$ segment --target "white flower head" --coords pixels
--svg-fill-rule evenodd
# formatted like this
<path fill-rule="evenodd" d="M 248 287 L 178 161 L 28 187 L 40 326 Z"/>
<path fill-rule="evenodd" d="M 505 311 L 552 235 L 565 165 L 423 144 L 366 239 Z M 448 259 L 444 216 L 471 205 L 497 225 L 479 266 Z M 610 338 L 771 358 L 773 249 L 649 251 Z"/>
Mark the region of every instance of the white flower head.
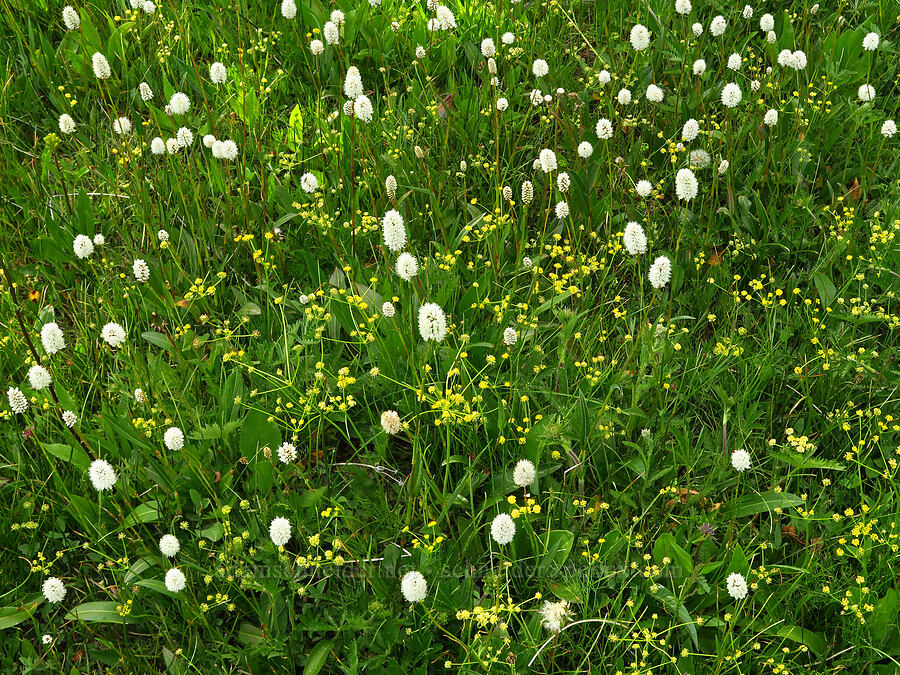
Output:
<path fill-rule="evenodd" d="M 58 121 L 60 132 L 67 135 L 72 133 L 75 131 L 76 125 L 73 118 L 69 115 L 63 112 L 60 116 Z"/>
<path fill-rule="evenodd" d="M 595 132 L 598 138 L 602 140 L 609 140 L 613 135 L 613 126 L 609 119 L 605 118 L 600 118 L 596 124 L 595 128 Z"/>
<path fill-rule="evenodd" d="M 737 600 L 741 600 L 747 597 L 748 593 L 748 586 L 745 577 L 738 573 L 732 573 L 727 577 L 726 584 L 727 591 L 731 597 Z"/>
<path fill-rule="evenodd" d="M 705 73 L 707 65 L 704 59 L 698 59 L 693 63 L 692 70 L 693 74 L 696 75 L 701 76 Z"/>
<path fill-rule="evenodd" d="M 85 259 L 92 255 L 94 251 L 93 241 L 85 235 L 77 235 L 73 242 L 73 250 L 76 256 L 80 259 Z"/>
<path fill-rule="evenodd" d="M 328 44 L 334 46 L 340 43 L 340 35 L 338 25 L 332 21 L 324 23 L 323 30 L 323 35 Z"/>
<path fill-rule="evenodd" d="M 67 592 L 64 584 L 58 577 L 49 577 L 43 582 L 42 591 L 47 601 L 53 604 L 59 604 L 65 597 Z"/>
<path fill-rule="evenodd" d="M 629 39 L 632 46 L 635 51 L 641 51 L 646 49 L 650 43 L 650 34 L 647 28 L 641 24 L 636 24 L 631 30 Z"/>
<path fill-rule="evenodd" d="M 73 411 L 69 410 L 65 410 L 62 414 L 62 419 L 65 425 L 69 428 L 73 428 L 77 422 L 77 415 Z"/>
<path fill-rule="evenodd" d="M 682 129 L 682 139 L 688 142 L 695 140 L 700 130 L 699 123 L 694 118 L 690 118 L 685 123 Z"/>
<path fill-rule="evenodd" d="M 648 273 L 648 280 L 655 289 L 661 289 L 667 285 L 671 278 L 672 268 L 670 259 L 665 256 L 659 256 L 653 262 Z"/>
<path fill-rule="evenodd" d="M 861 102 L 870 102 L 874 100 L 875 96 L 875 90 L 870 84 L 864 84 L 859 87 L 858 92 L 858 97 Z"/>
<path fill-rule="evenodd" d="M 113 123 L 113 127 L 115 132 L 120 135 L 125 135 L 131 133 L 132 129 L 132 125 L 130 120 L 125 117 L 120 117 L 115 119 Z"/>
<path fill-rule="evenodd" d="M 738 85 L 734 83 L 729 83 L 724 86 L 721 95 L 722 102 L 727 108 L 732 108 L 738 105 L 742 99 L 742 93 Z"/>
<path fill-rule="evenodd" d="M 297 459 L 297 453 L 296 446 L 289 442 L 284 442 L 277 448 L 277 454 L 280 461 L 285 464 L 289 464 Z"/>
<path fill-rule="evenodd" d="M 382 225 L 384 241 L 386 246 L 392 251 L 399 251 L 406 245 L 407 235 L 403 217 L 397 210 L 391 209 L 383 216 Z"/>
<path fill-rule="evenodd" d="M 545 600 L 540 610 L 541 618 L 541 623 L 546 630 L 552 633 L 558 633 L 570 617 L 570 612 L 568 608 L 568 602 L 564 600 L 553 602 Z"/>
<path fill-rule="evenodd" d="M 213 62 L 210 67 L 210 80 L 215 84 L 222 84 L 226 82 L 227 76 L 227 70 L 224 64 L 220 62 Z"/>
<path fill-rule="evenodd" d="M 773 15 L 768 13 L 764 13 L 760 18 L 760 30 L 764 32 L 768 32 L 774 30 L 775 23 Z"/>
<path fill-rule="evenodd" d="M 517 343 L 518 337 L 515 327 L 508 327 L 504 329 L 503 336 L 503 343 L 507 346 L 512 346 Z"/>
<path fill-rule="evenodd" d="M 157 155 L 163 155 L 166 151 L 166 145 L 164 140 L 160 137 L 154 137 L 151 142 L 151 150 L 152 154 Z"/>
<path fill-rule="evenodd" d="M 570 213 L 568 204 L 564 201 L 559 201 L 555 207 L 555 213 L 557 218 L 561 220 L 567 218 Z"/>
<path fill-rule="evenodd" d="M 170 568 L 165 575 L 165 584 L 167 589 L 171 592 L 181 592 L 186 586 L 186 578 L 183 572 L 177 568 Z"/>
<path fill-rule="evenodd" d="M 283 0 L 281 7 L 281 13 L 284 18 L 288 20 L 291 20 L 295 18 L 297 13 L 297 8 L 294 0 Z"/>
<path fill-rule="evenodd" d="M 646 96 L 647 100 L 653 103 L 661 103 L 664 99 L 664 93 L 661 88 L 654 84 L 649 84 L 646 91 Z"/>
<path fill-rule="evenodd" d="M 494 518 L 491 524 L 491 536 L 495 542 L 501 545 L 509 544 L 513 540 L 516 530 L 515 522 L 507 513 L 501 513 Z"/>
<path fill-rule="evenodd" d="M 627 224 L 623 234 L 623 242 L 627 252 L 631 255 L 639 255 L 647 252 L 647 239 L 643 228 L 639 223 L 632 221 Z"/>
<path fill-rule="evenodd" d="M 692 9 L 692 5 L 690 0 L 675 0 L 675 11 L 680 15 L 685 15 L 689 14 Z"/>
<path fill-rule="evenodd" d="M 111 490 L 117 481 L 117 475 L 111 464 L 103 459 L 96 459 L 91 464 L 89 468 L 89 477 L 95 490 L 102 492 L 107 490 Z"/>
<path fill-rule="evenodd" d="M 52 381 L 51 374 L 44 366 L 38 365 L 33 365 L 28 372 L 28 377 L 31 388 L 37 390 L 42 390 L 48 388 Z"/>
<path fill-rule="evenodd" d="M 72 7 L 67 5 L 63 8 L 62 15 L 64 23 L 68 31 L 76 30 L 80 27 L 81 21 L 78 12 Z"/>
<path fill-rule="evenodd" d="M 344 87 L 344 93 L 347 98 L 352 100 L 363 94 L 363 86 L 359 69 L 355 66 L 350 66 L 345 76 Z"/>
<path fill-rule="evenodd" d="M 555 153 L 549 149 L 542 149 L 539 155 L 539 159 L 541 170 L 545 173 L 549 173 L 557 169 L 557 158 Z"/>
<path fill-rule="evenodd" d="M 410 603 L 419 603 L 427 597 L 428 587 L 427 582 L 423 575 L 417 571 L 409 571 L 402 577 L 401 584 L 401 592 L 405 600 Z"/>
<path fill-rule="evenodd" d="M 771 127 L 776 125 L 778 120 L 778 111 L 774 109 L 770 109 L 765 113 L 763 121 L 764 121 L 764 124 Z"/>
<path fill-rule="evenodd" d="M 537 77 L 542 77 L 546 76 L 549 72 L 549 67 L 546 61 L 542 59 L 536 59 L 533 64 L 532 70 L 533 74 Z"/>
<path fill-rule="evenodd" d="M 189 111 L 191 104 L 189 97 L 185 94 L 181 92 L 175 92 L 170 98 L 169 105 L 174 115 L 184 115 Z"/>
<path fill-rule="evenodd" d="M 119 324 L 111 321 L 103 326 L 101 333 L 103 340 L 113 348 L 118 348 L 125 342 L 127 335 L 125 329 Z"/>
<path fill-rule="evenodd" d="M 894 120 L 888 118 L 883 124 L 881 128 L 881 134 L 886 138 L 890 138 L 894 136 L 897 132 L 897 126 Z"/>
<path fill-rule="evenodd" d="M 159 545 L 160 550 L 165 557 L 172 558 L 180 551 L 180 543 L 176 536 L 172 534 L 165 534 L 160 538 Z"/>
<path fill-rule="evenodd" d="M 305 193 L 310 194 L 314 193 L 319 187 L 318 181 L 315 175 L 310 172 L 306 172 L 301 178 L 300 183 L 301 187 Z"/>
<path fill-rule="evenodd" d="M 66 347 L 64 336 L 57 323 L 52 322 L 42 325 L 41 334 L 41 338 L 44 349 L 51 356 Z"/>
<path fill-rule="evenodd" d="M 742 64 L 742 59 L 739 53 L 733 53 L 728 57 L 727 64 L 727 68 L 733 71 L 740 71 Z"/>
<path fill-rule="evenodd" d="M 353 101 L 353 108 L 355 117 L 368 124 L 373 120 L 374 114 L 374 109 L 370 99 L 364 95 L 360 95 Z"/>
<path fill-rule="evenodd" d="M 418 315 L 418 323 L 420 335 L 425 342 L 429 341 L 442 342 L 447 333 L 447 326 L 446 315 L 440 306 L 435 303 L 426 303 L 420 307 Z"/>
<path fill-rule="evenodd" d="M 735 470 L 742 473 L 751 468 L 751 461 L 750 454 L 744 449 L 734 451 L 731 455 L 731 464 Z"/>
<path fill-rule="evenodd" d="M 401 430 L 402 426 L 401 418 L 397 412 L 393 410 L 386 410 L 381 414 L 380 419 L 381 426 L 385 433 L 389 435 L 395 435 Z"/>
<path fill-rule="evenodd" d="M 164 434 L 164 443 L 167 449 L 174 451 L 178 451 L 184 448 L 185 442 L 184 432 L 179 428 L 174 426 L 168 428 Z"/>
<path fill-rule="evenodd" d="M 394 316 L 396 312 L 394 305 L 391 302 L 387 301 L 382 304 L 381 310 L 384 317 L 390 318 Z"/>
<path fill-rule="evenodd" d="M 630 90 L 626 88 L 621 88 L 617 94 L 617 100 L 620 105 L 629 105 L 632 101 L 632 95 Z"/>
<path fill-rule="evenodd" d="M 10 387 L 7 392 L 8 401 L 11 409 L 16 414 L 23 414 L 28 408 L 28 401 L 21 390 L 16 387 Z"/>
<path fill-rule="evenodd" d="M 727 26 L 727 23 L 725 19 L 722 15 L 718 15 L 711 21 L 709 30 L 711 34 L 715 37 L 721 36 L 724 32 Z"/>
<path fill-rule="evenodd" d="M 588 159 L 592 156 L 594 149 L 592 145 L 588 141 L 584 141 L 577 147 L 577 152 L 580 157 L 584 159 Z"/>
<path fill-rule="evenodd" d="M 645 198 L 649 196 L 652 192 L 653 187 L 651 182 L 645 179 L 641 179 L 643 180 L 638 181 L 635 187 L 636 192 L 641 198 Z"/>
<path fill-rule="evenodd" d="M 271 521 L 269 531 L 270 537 L 273 543 L 277 547 L 283 546 L 290 540 L 291 534 L 291 527 L 290 522 L 287 518 L 281 517 L 276 517 Z"/>
<path fill-rule="evenodd" d="M 863 49 L 867 51 L 874 51 L 878 48 L 880 39 L 878 34 L 874 32 L 870 32 L 864 37 L 862 41 Z"/>
<path fill-rule="evenodd" d="M 486 58 L 490 58 L 495 56 L 497 52 L 495 44 L 492 38 L 486 38 L 482 40 L 480 47 L 482 55 Z"/>
<path fill-rule="evenodd" d="M 698 192 L 699 184 L 694 174 L 689 168 L 683 168 L 677 172 L 675 181 L 676 195 L 679 200 L 685 201 L 689 201 L 695 198 Z"/>
<path fill-rule="evenodd" d="M 403 252 L 398 257 L 395 268 L 397 275 L 406 281 L 411 281 L 418 273 L 418 262 L 415 256 L 407 252 Z"/>
<path fill-rule="evenodd" d="M 99 52 L 95 52 L 92 56 L 92 66 L 95 76 L 99 79 L 107 79 L 111 77 L 111 70 L 109 62 L 103 54 Z"/>
<path fill-rule="evenodd" d="M 536 469 L 533 463 L 526 459 L 522 459 L 515 465 L 513 473 L 513 480 L 516 485 L 520 487 L 526 487 L 532 484 L 536 478 Z"/>
<path fill-rule="evenodd" d="M 152 99 L 154 95 L 152 90 L 147 82 L 141 82 L 139 86 L 139 93 L 143 101 L 148 101 Z"/>

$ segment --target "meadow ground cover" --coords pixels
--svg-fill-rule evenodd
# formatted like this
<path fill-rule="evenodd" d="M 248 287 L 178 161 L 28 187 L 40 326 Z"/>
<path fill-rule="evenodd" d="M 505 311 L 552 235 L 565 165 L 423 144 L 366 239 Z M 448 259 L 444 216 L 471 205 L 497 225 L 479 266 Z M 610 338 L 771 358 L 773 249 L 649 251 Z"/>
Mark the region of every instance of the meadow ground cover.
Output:
<path fill-rule="evenodd" d="M 705 0 L 189 0 L 78 2 L 0 0 L 0 142 L 2 281 L 0 300 L 0 551 L 0 671 L 32 673 L 716 673 L 899 673 L 898 549 L 900 206 L 896 0 L 709 2 Z"/>

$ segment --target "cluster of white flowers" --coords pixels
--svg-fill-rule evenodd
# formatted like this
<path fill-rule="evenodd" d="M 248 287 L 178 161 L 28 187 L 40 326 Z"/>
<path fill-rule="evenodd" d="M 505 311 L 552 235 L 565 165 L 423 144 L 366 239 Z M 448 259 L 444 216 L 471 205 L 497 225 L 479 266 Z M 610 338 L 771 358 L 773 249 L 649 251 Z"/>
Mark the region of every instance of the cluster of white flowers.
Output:
<path fill-rule="evenodd" d="M 639 223 L 632 221 L 627 224 L 623 234 L 623 242 L 627 252 L 631 255 L 639 255 L 647 252 L 647 239 L 643 228 Z"/>
<path fill-rule="evenodd" d="M 442 342 L 447 333 L 447 326 L 446 315 L 440 306 L 435 303 L 428 302 L 420 307 L 418 315 L 418 323 L 420 335 L 424 341 L 429 341 Z"/>
<path fill-rule="evenodd" d="M 289 519 L 282 517 L 276 517 L 271 521 L 269 531 L 270 537 L 273 543 L 277 547 L 285 546 L 291 537 L 291 525 Z"/>

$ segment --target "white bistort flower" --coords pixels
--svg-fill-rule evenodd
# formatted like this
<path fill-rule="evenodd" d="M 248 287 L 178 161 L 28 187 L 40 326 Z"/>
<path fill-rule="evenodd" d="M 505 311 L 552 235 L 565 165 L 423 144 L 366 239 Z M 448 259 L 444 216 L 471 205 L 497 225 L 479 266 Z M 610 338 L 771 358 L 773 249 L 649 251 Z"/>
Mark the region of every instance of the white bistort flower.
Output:
<path fill-rule="evenodd" d="M 897 132 L 897 126 L 894 120 L 888 118 L 883 124 L 881 128 L 881 133 L 884 137 L 889 138 L 893 137 Z"/>
<path fill-rule="evenodd" d="M 315 39 L 309 43 L 310 52 L 315 56 L 319 56 L 324 53 L 325 48 L 324 44 L 321 40 Z"/>
<path fill-rule="evenodd" d="M 360 95 L 354 100 L 353 107 L 355 117 L 368 124 L 372 121 L 374 114 L 373 106 L 369 98 L 364 95 Z"/>
<path fill-rule="evenodd" d="M 526 205 L 530 204 L 534 197 L 534 193 L 533 184 L 529 181 L 523 181 L 521 188 L 521 198 L 522 202 Z"/>
<path fill-rule="evenodd" d="M 117 476 L 111 464 L 103 459 L 96 459 L 91 464 L 89 468 L 89 477 L 95 490 L 102 492 L 107 490 L 111 490 L 117 481 Z"/>
<path fill-rule="evenodd" d="M 116 133 L 120 135 L 126 135 L 131 133 L 132 129 L 132 125 L 130 120 L 126 117 L 119 117 L 114 120 L 113 124 L 113 128 Z"/>
<path fill-rule="evenodd" d="M 75 123 L 73 119 L 70 115 L 64 113 L 60 115 L 58 122 L 60 131 L 60 132 L 64 134 L 70 134 L 74 132 L 76 127 Z"/>
<path fill-rule="evenodd" d="M 496 105 L 498 112 L 503 112 L 508 109 L 509 104 L 507 99 L 503 97 L 499 97 L 497 101 Z"/>
<path fill-rule="evenodd" d="M 339 30 L 337 24 L 331 21 L 324 23 L 323 30 L 323 35 L 327 44 L 334 46 L 339 44 L 340 38 Z"/>
<path fill-rule="evenodd" d="M 727 68 L 734 71 L 739 71 L 742 66 L 742 60 L 740 54 L 736 53 L 732 53 L 729 57 L 727 61 Z"/>
<path fill-rule="evenodd" d="M 296 460 L 297 454 L 296 446 L 289 442 L 284 442 L 277 448 L 277 454 L 280 461 L 286 464 L 290 463 Z"/>
<path fill-rule="evenodd" d="M 290 522 L 287 518 L 281 517 L 276 517 L 271 521 L 269 531 L 270 537 L 273 543 L 277 547 L 283 546 L 291 539 L 291 527 Z"/>
<path fill-rule="evenodd" d="M 175 92 L 170 98 L 169 105 L 174 115 L 184 115 L 189 111 L 191 103 L 189 97 L 185 94 L 181 92 Z"/>
<path fill-rule="evenodd" d="M 99 52 L 95 52 L 92 56 L 92 66 L 95 76 L 99 79 L 107 79 L 111 77 L 111 69 L 108 61 L 104 55 Z"/>
<path fill-rule="evenodd" d="M 311 172 L 307 172 L 301 177 L 300 184 L 304 192 L 311 194 L 316 191 L 319 187 L 318 181 L 315 175 Z"/>
<path fill-rule="evenodd" d="M 692 70 L 694 75 L 702 76 L 706 70 L 706 63 L 704 59 L 698 59 L 693 63 Z"/>
<path fill-rule="evenodd" d="M 183 431 L 179 428 L 174 426 L 168 428 L 164 434 L 164 443 L 167 449 L 174 451 L 179 451 L 184 447 L 185 439 Z"/>
<path fill-rule="evenodd" d="M 513 540 L 516 530 L 515 522 L 507 513 L 501 513 L 494 518 L 491 524 L 491 536 L 495 542 L 501 545 L 509 544 Z"/>
<path fill-rule="evenodd" d="M 77 11 L 72 7 L 67 5 L 63 8 L 62 15 L 63 21 L 68 31 L 77 30 L 80 26 L 80 17 Z"/>
<path fill-rule="evenodd" d="M 692 26 L 692 32 L 696 38 L 702 35 L 704 29 L 702 24 L 696 21 Z"/>
<path fill-rule="evenodd" d="M 441 342 L 445 338 L 447 331 L 446 315 L 439 305 L 435 303 L 426 303 L 420 307 L 418 315 L 418 323 L 420 335 L 424 341 L 430 341 Z"/>
<path fill-rule="evenodd" d="M 858 97 L 861 102 L 870 102 L 874 100 L 875 96 L 875 91 L 873 87 L 868 84 L 864 84 L 859 87 L 858 92 Z"/>
<path fill-rule="evenodd" d="M 44 349 L 50 356 L 66 347 L 64 336 L 57 323 L 52 322 L 43 325 L 41 331 L 41 338 Z"/>
<path fill-rule="evenodd" d="M 729 108 L 733 108 L 741 102 L 742 98 L 742 93 L 738 85 L 734 83 L 729 83 L 724 86 L 721 95 L 722 103 Z"/>
<path fill-rule="evenodd" d="M 661 88 L 654 84 L 649 84 L 646 91 L 646 96 L 647 100 L 653 103 L 661 103 L 664 98 L 664 93 Z"/>
<path fill-rule="evenodd" d="M 15 414 L 23 414 L 28 408 L 28 401 L 20 389 L 16 387 L 10 387 L 7 392 L 8 401 L 11 409 Z"/>
<path fill-rule="evenodd" d="M 392 251 L 399 251 L 406 245 L 407 235 L 402 215 L 396 209 L 392 209 L 383 216 L 382 224 L 384 241 L 386 246 Z"/>
<path fill-rule="evenodd" d="M 879 35 L 874 32 L 870 32 L 863 38 L 862 45 L 865 51 L 873 51 L 877 49 L 879 45 Z"/>
<path fill-rule="evenodd" d="M 43 594 L 47 601 L 53 604 L 59 604 L 65 597 L 67 592 L 64 584 L 58 577 L 49 577 L 43 582 L 42 589 Z"/>
<path fill-rule="evenodd" d="M 623 234 L 623 242 L 627 252 L 631 255 L 638 255 L 646 253 L 647 249 L 647 239 L 643 228 L 639 223 L 632 221 L 627 224 Z"/>
<path fill-rule="evenodd" d="M 735 470 L 741 473 L 751 468 L 751 461 L 750 454 L 744 449 L 734 451 L 731 455 L 731 464 Z"/>
<path fill-rule="evenodd" d="M 401 429 L 402 425 L 400 416 L 395 410 L 387 410 L 382 413 L 380 417 L 381 426 L 385 433 L 391 435 L 397 434 Z"/>
<path fill-rule="evenodd" d="M 101 335 L 104 341 L 108 343 L 113 348 L 117 348 L 125 342 L 127 336 L 126 332 L 122 326 L 115 322 L 111 322 L 104 325 L 101 332 Z"/>
<path fill-rule="evenodd" d="M 692 5 L 690 0 L 675 0 L 675 11 L 680 15 L 687 15 L 692 9 Z"/>
<path fill-rule="evenodd" d="M 394 305 L 391 302 L 387 301 L 383 303 L 381 310 L 384 317 L 390 318 L 394 316 L 396 312 Z"/>
<path fill-rule="evenodd" d="M 141 259 L 136 259 L 133 264 L 133 270 L 132 270 L 136 280 L 141 283 L 146 283 L 149 279 L 150 275 L 150 271 L 149 267 L 145 261 Z"/>
<path fill-rule="evenodd" d="M 224 84 L 227 78 L 227 70 L 224 64 L 220 62 L 213 62 L 210 67 L 210 80 L 215 84 Z"/>
<path fill-rule="evenodd" d="M 410 603 L 418 603 L 425 599 L 428 589 L 427 582 L 422 574 L 417 571 L 409 571 L 402 577 L 401 584 L 401 592 L 405 600 Z"/>
<path fill-rule="evenodd" d="M 569 216 L 569 208 L 567 203 L 563 201 L 559 201 L 555 207 L 555 213 L 557 218 L 562 220 Z"/>
<path fill-rule="evenodd" d="M 558 633 L 569 618 L 568 602 L 564 600 L 553 602 L 546 600 L 540 610 L 542 626 L 548 631 L 552 633 Z"/>
<path fill-rule="evenodd" d="M 683 168 L 677 172 L 675 181 L 676 195 L 679 200 L 685 201 L 689 201 L 695 198 L 698 192 L 698 182 L 693 172 L 687 168 Z"/>
<path fill-rule="evenodd" d="M 580 157 L 584 159 L 588 159 L 592 156 L 594 149 L 592 145 L 588 141 L 584 141 L 577 147 L 577 152 Z"/>
<path fill-rule="evenodd" d="M 540 168 L 545 173 L 549 173 L 557 169 L 557 159 L 555 153 L 549 149 L 542 149 L 539 155 Z"/>
<path fill-rule="evenodd" d="M 170 568 L 165 575 L 165 584 L 167 589 L 171 592 L 181 592 L 186 586 L 186 578 L 183 572 L 177 568 Z"/>
<path fill-rule="evenodd" d="M 630 90 L 626 88 L 621 88 L 617 94 L 617 100 L 620 105 L 629 105 L 632 101 L 632 95 Z"/>
<path fill-rule="evenodd" d="M 729 170 L 730 164 L 727 159 L 722 159 L 718 167 L 718 174 L 723 175 Z"/>
<path fill-rule="evenodd" d="M 537 77 L 541 77 L 546 76 L 549 72 L 549 67 L 546 61 L 542 59 L 536 59 L 533 64 L 532 70 L 533 74 Z"/>
<path fill-rule="evenodd" d="M 415 256 L 407 252 L 403 252 L 398 257 L 395 268 L 397 274 L 405 281 L 410 281 L 418 272 L 418 262 Z"/>
<path fill-rule="evenodd" d="M 650 34 L 647 28 L 641 24 L 636 24 L 631 30 L 629 39 L 632 46 L 635 51 L 640 51 L 644 50 L 649 46 L 650 40 Z"/>
<path fill-rule="evenodd" d="M 350 66 L 345 76 L 344 87 L 344 93 L 347 98 L 352 100 L 363 94 L 363 86 L 359 69 L 355 66 Z"/>
<path fill-rule="evenodd" d="M 682 136 L 683 140 L 690 142 L 696 139 L 700 129 L 699 124 L 694 118 L 691 118 L 686 121 L 682 129 Z"/>
<path fill-rule="evenodd" d="M 654 261 L 648 273 L 648 280 L 655 289 L 661 289 L 667 285 L 671 277 L 671 263 L 668 257 L 664 256 L 659 256 Z"/>
<path fill-rule="evenodd" d="M 237 145 L 231 140 L 216 140 L 211 148 L 213 156 L 218 159 L 223 159 L 227 161 L 233 161 L 237 158 L 238 152 Z"/>
<path fill-rule="evenodd" d="M 283 0 L 281 7 L 281 13 L 284 18 L 288 20 L 294 19 L 297 13 L 297 8 L 294 0 Z"/>
<path fill-rule="evenodd" d="M 516 344 L 518 337 L 516 330 L 512 327 L 507 327 L 503 333 L 503 341 L 506 346 L 512 346 Z"/>
<path fill-rule="evenodd" d="M 152 99 L 154 95 L 152 90 L 147 82 L 141 82 L 138 89 L 142 100 L 146 102 Z"/>
<path fill-rule="evenodd" d="M 604 140 L 609 140 L 613 135 L 613 126 L 609 119 L 605 118 L 600 118 L 596 124 L 595 128 L 595 132 L 599 139 Z"/>
<path fill-rule="evenodd" d="M 486 58 L 490 58 L 495 56 L 497 52 L 495 44 L 492 38 L 486 38 L 482 40 L 480 47 L 482 55 Z"/>
<path fill-rule="evenodd" d="M 639 180 L 635 187 L 637 194 L 642 198 L 646 198 L 651 194 L 653 187 L 649 180 Z"/>
<path fill-rule="evenodd" d="M 710 24 L 710 33 L 715 37 L 721 36 L 724 32 L 726 28 L 727 24 L 725 19 L 722 15 L 718 15 L 714 17 Z"/>
<path fill-rule="evenodd" d="M 76 256 L 80 259 L 87 259 L 94 251 L 94 246 L 92 240 L 85 235 L 77 235 L 73 242 L 73 250 Z"/>
<path fill-rule="evenodd" d="M 530 461 L 526 459 L 522 459 L 515 465 L 513 473 L 513 480 L 516 485 L 520 487 L 526 487 L 532 484 L 536 478 L 536 470 L 534 464 Z"/>
<path fill-rule="evenodd" d="M 764 121 L 764 124 L 771 127 L 776 125 L 778 120 L 778 111 L 774 109 L 770 109 L 765 113 L 763 121 Z"/>
<path fill-rule="evenodd" d="M 160 550 L 165 557 L 172 558 L 180 551 L 180 543 L 176 536 L 171 534 L 165 534 L 160 538 L 159 545 Z"/>
<path fill-rule="evenodd" d="M 737 600 L 741 600 L 747 597 L 748 593 L 748 586 L 745 577 L 738 573 L 732 573 L 727 577 L 726 584 L 727 591 L 731 597 Z"/>
<path fill-rule="evenodd" d="M 775 21 L 773 15 L 768 13 L 764 13 L 760 18 L 760 30 L 764 32 L 768 32 L 774 30 Z"/>
<path fill-rule="evenodd" d="M 156 137 L 152 139 L 150 147 L 152 154 L 157 155 L 163 155 L 166 151 L 166 145 L 164 140 L 160 137 Z"/>
<path fill-rule="evenodd" d="M 169 138 L 166 142 L 166 146 L 167 152 L 171 155 L 177 154 L 181 148 L 181 145 L 176 138 Z"/>
<path fill-rule="evenodd" d="M 48 388 L 52 381 L 51 374 L 44 366 L 38 365 L 34 365 L 29 369 L 28 374 L 29 383 L 32 389 L 41 390 Z"/>
<path fill-rule="evenodd" d="M 62 414 L 62 419 L 65 425 L 69 428 L 73 428 L 77 422 L 77 415 L 73 411 L 69 410 L 65 410 Z"/>

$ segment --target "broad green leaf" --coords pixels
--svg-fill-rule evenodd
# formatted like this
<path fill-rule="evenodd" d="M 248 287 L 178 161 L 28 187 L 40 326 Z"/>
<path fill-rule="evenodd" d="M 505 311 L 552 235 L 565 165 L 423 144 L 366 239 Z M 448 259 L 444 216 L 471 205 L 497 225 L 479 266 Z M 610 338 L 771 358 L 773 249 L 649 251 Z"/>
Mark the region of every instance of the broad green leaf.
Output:
<path fill-rule="evenodd" d="M 540 555 L 539 568 L 542 573 L 552 576 L 558 572 L 570 554 L 574 540 L 574 534 L 568 530 L 552 530 L 540 535 L 540 543 L 543 547 L 543 551 Z"/>
<path fill-rule="evenodd" d="M 137 506 L 123 522 L 122 528 L 131 527 L 139 523 L 144 523 L 155 522 L 159 518 L 158 502 L 154 501 L 148 501 Z"/>
<path fill-rule="evenodd" d="M 69 445 L 57 444 L 45 444 L 43 447 L 47 452 L 57 458 L 70 463 L 74 466 L 83 471 L 88 470 L 91 461 L 84 449 L 78 444 Z"/>
<path fill-rule="evenodd" d="M 330 640 L 322 640 L 312 650 L 303 671 L 303 675 L 316 675 L 323 668 L 332 648 L 333 644 Z"/>
<path fill-rule="evenodd" d="M 81 604 L 69 611 L 64 618 L 67 620 L 78 620 L 87 622 L 106 623 L 135 623 L 134 619 L 128 616 L 122 617 L 117 611 L 118 603 L 110 601 L 95 601 Z"/>
<path fill-rule="evenodd" d="M 793 494 L 770 491 L 763 493 L 744 496 L 730 503 L 725 511 L 731 518 L 742 518 L 764 512 L 772 512 L 775 508 L 785 509 L 802 504 L 804 500 Z"/>
<path fill-rule="evenodd" d="M 13 627 L 26 620 L 31 617 L 33 613 L 40 603 L 39 601 L 34 601 L 24 606 L 14 607 L 8 607 L 0 608 L 0 630 Z"/>

